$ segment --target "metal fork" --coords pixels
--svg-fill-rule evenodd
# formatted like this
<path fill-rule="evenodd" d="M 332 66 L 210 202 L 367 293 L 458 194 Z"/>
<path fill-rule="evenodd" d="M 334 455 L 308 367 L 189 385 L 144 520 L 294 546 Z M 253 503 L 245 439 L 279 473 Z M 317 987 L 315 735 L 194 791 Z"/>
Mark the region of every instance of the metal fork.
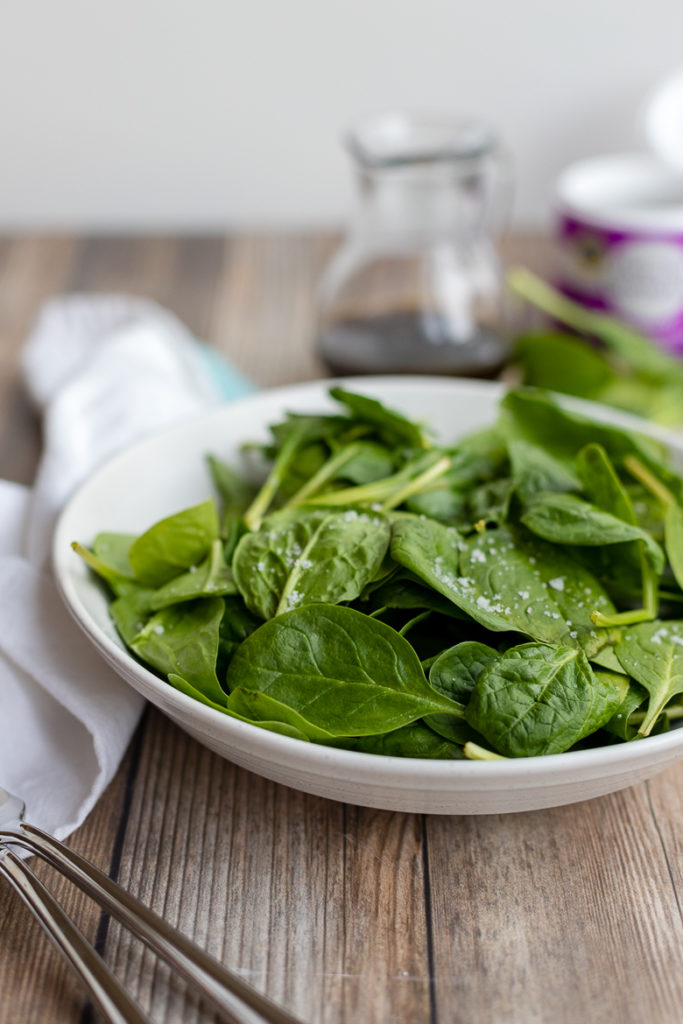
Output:
<path fill-rule="evenodd" d="M 267 999 L 157 915 L 87 860 L 44 831 L 23 821 L 25 806 L 23 801 L 0 788 L 0 871 L 30 908 L 53 942 L 79 976 L 104 1016 L 112 1024 L 150 1024 L 149 1019 L 125 991 L 119 981 L 29 866 L 8 848 L 16 844 L 40 856 L 97 902 L 196 987 L 200 994 L 223 1019 L 235 1024 L 246 1024 L 260 1020 L 275 1024 L 302 1024 L 296 1018 Z"/>

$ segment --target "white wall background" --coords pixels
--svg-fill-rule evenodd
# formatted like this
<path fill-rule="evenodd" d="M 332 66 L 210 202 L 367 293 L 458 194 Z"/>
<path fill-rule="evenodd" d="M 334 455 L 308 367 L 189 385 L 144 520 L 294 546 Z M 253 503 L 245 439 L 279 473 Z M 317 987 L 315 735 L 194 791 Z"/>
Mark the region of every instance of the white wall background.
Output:
<path fill-rule="evenodd" d="M 683 0 L 217 0 L 1 0 L 0 13 L 0 228 L 216 229 L 231 225 L 304 225 L 336 223 L 344 216 L 351 192 L 349 166 L 339 143 L 340 130 L 359 115 L 389 107 L 476 113 L 496 123 L 514 153 L 517 167 L 516 223 L 543 224 L 550 190 L 557 170 L 577 157 L 638 147 L 634 121 L 639 101 L 658 79 L 683 63 Z"/>

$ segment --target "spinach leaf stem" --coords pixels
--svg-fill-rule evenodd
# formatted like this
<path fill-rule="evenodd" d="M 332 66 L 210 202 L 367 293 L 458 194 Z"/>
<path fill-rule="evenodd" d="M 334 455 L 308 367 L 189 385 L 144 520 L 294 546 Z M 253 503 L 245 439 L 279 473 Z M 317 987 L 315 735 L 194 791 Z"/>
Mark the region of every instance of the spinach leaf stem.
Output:
<path fill-rule="evenodd" d="M 283 478 L 299 448 L 306 432 L 306 424 L 301 422 L 289 435 L 284 442 L 265 481 L 244 515 L 244 521 L 250 531 L 258 528 L 272 501 Z"/>
<path fill-rule="evenodd" d="M 675 500 L 673 495 L 649 469 L 638 459 L 634 456 L 628 455 L 624 460 L 624 466 L 630 473 L 666 507 L 674 503 Z"/>
<path fill-rule="evenodd" d="M 504 760 L 508 759 L 504 756 L 482 747 L 472 741 L 468 741 L 463 748 L 463 752 L 466 758 L 474 760 L 487 761 Z"/>

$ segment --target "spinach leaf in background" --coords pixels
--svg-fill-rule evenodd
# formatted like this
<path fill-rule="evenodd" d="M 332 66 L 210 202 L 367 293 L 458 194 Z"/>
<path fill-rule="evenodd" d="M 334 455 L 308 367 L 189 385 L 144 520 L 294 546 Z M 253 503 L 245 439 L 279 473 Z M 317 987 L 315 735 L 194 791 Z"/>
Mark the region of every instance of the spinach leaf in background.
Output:
<path fill-rule="evenodd" d="M 523 502 L 529 502 L 540 492 L 569 492 L 581 490 L 581 482 L 570 466 L 566 462 L 555 458 L 544 447 L 519 439 L 510 441 L 509 448 L 512 476 L 519 496 Z"/>
<path fill-rule="evenodd" d="M 173 687 L 186 695 L 226 715 L 251 725 L 299 740 L 308 741 L 308 737 L 297 728 L 285 722 L 266 720 L 255 720 L 241 715 L 236 711 L 214 701 L 177 674 L 169 673 L 168 680 Z"/>
<path fill-rule="evenodd" d="M 225 534 L 228 523 L 232 520 L 242 516 L 253 499 L 256 489 L 253 484 L 235 469 L 215 456 L 207 455 L 207 462 L 212 480 L 220 500 L 220 513 L 221 534 Z"/>
<path fill-rule="evenodd" d="M 329 450 L 324 442 L 316 441 L 302 444 L 296 453 L 296 458 L 292 460 L 280 476 L 277 489 L 278 504 L 284 505 L 293 503 L 297 500 L 300 490 L 305 487 L 315 475 L 323 470 L 329 455 Z"/>
<path fill-rule="evenodd" d="M 639 684 L 629 679 L 627 692 L 619 708 L 609 721 L 604 724 L 602 728 L 611 734 L 624 741 L 629 741 L 637 737 L 638 725 L 631 724 L 631 716 L 641 707 L 648 697 L 647 691 Z"/>
<path fill-rule="evenodd" d="M 522 438 L 547 449 L 555 458 L 573 461 L 580 449 L 591 443 L 600 444 L 619 470 L 628 456 L 638 458 L 664 481 L 677 496 L 681 490 L 681 478 L 665 465 L 666 453 L 664 446 L 648 437 L 595 421 L 560 407 L 545 393 L 531 389 L 521 388 L 508 392 L 501 402 L 502 418 L 501 429 L 507 429 L 511 440 Z"/>
<path fill-rule="evenodd" d="M 285 507 L 304 504 L 313 496 L 328 489 L 329 485 L 343 481 L 358 486 L 375 482 L 391 475 L 394 471 L 396 459 L 390 450 L 385 446 L 373 441 L 361 439 L 344 445 L 330 441 L 332 453 L 313 472 L 309 472 L 297 462 L 297 470 L 303 481 L 294 494 L 287 495 L 288 499 Z"/>
<path fill-rule="evenodd" d="M 468 703 L 473 689 L 483 671 L 491 665 L 499 656 L 497 651 L 485 644 L 473 641 L 465 641 L 442 652 L 432 664 L 429 673 L 429 683 L 438 691 L 463 705 Z"/>
<path fill-rule="evenodd" d="M 579 332 L 599 339 L 608 349 L 626 360 L 632 369 L 640 372 L 657 382 L 671 380 L 683 382 L 683 367 L 636 330 L 617 319 L 604 313 L 590 309 L 570 299 L 524 268 L 515 268 L 508 273 L 508 282 L 514 291 L 556 320 Z"/>
<path fill-rule="evenodd" d="M 619 372 L 608 382 L 598 398 L 601 402 L 635 414 L 667 426 L 677 426 L 681 424 L 681 412 L 683 405 L 683 383 L 673 381 L 669 378 L 665 379 L 648 379 L 639 374 L 628 377 Z"/>
<path fill-rule="evenodd" d="M 309 422 L 305 418 L 298 421 L 292 430 L 286 434 L 281 446 L 276 454 L 267 476 L 243 516 L 245 523 L 250 530 L 257 529 L 267 512 L 301 450 L 308 440 L 307 432 L 309 428 Z"/>
<path fill-rule="evenodd" d="M 641 736 L 649 735 L 659 715 L 672 698 L 683 692 L 683 621 L 663 620 L 635 625 L 624 631 L 622 638 L 615 648 L 616 654 L 624 670 L 646 689 L 649 695 L 647 713 L 638 731 Z"/>
<path fill-rule="evenodd" d="M 235 579 L 246 604 L 255 614 L 268 618 L 305 603 L 318 602 L 331 604 L 355 599 L 378 571 L 388 550 L 391 528 L 388 520 L 379 513 L 348 509 L 344 511 L 283 511 L 268 518 L 257 533 L 247 534 L 239 543 L 233 562 Z"/>
<path fill-rule="evenodd" d="M 615 611 L 612 601 L 594 576 L 559 549 L 506 526 L 464 539 L 455 530 L 429 520 L 404 515 L 396 518 L 393 526 L 391 547 L 392 557 L 466 612 L 477 622 L 494 632 L 517 631 L 541 641 L 580 647 L 592 656 L 614 636 L 609 630 L 595 627 L 589 617 L 594 608 L 608 615 Z"/>
<path fill-rule="evenodd" d="M 235 517 L 227 520 L 222 523 L 221 530 L 223 541 L 224 558 L 227 564 L 231 565 L 238 542 L 249 530 L 241 517 Z"/>
<path fill-rule="evenodd" d="M 314 726 L 337 736 L 374 735 L 392 731 L 435 711 L 461 716 L 460 707 L 429 686 L 417 656 L 408 641 L 384 624 L 350 608 L 321 604 L 312 604 L 281 615 L 265 623 L 242 644 L 231 662 L 227 676 L 227 686 L 231 690 L 238 686 L 263 693 L 290 707 Z"/>
<path fill-rule="evenodd" d="M 511 499 L 515 490 L 515 481 L 511 478 L 504 477 L 480 485 L 474 488 L 469 492 L 467 505 L 471 521 L 477 524 L 500 525 L 506 521 L 509 515 Z"/>
<path fill-rule="evenodd" d="M 157 589 L 149 601 L 149 608 L 154 611 L 200 597 L 219 596 L 238 593 L 231 568 L 225 563 L 222 540 L 216 539 L 212 544 L 207 557 L 197 566 L 193 566 L 186 572 L 176 577 Z"/>
<path fill-rule="evenodd" d="M 227 698 L 217 679 L 215 668 L 218 654 L 220 623 L 224 613 L 224 603 L 221 598 L 211 597 L 172 606 L 154 614 L 128 645 L 142 659 L 164 675 L 174 674 L 180 676 L 214 702 L 225 705 Z"/>
<path fill-rule="evenodd" d="M 183 571 L 200 562 L 206 557 L 213 542 L 219 535 L 218 517 L 213 499 L 192 507 L 157 522 L 134 541 L 129 550 L 130 565 L 136 578 L 142 583 L 151 587 L 159 587 Z"/>
<path fill-rule="evenodd" d="M 622 701 L 622 690 L 592 672 L 584 653 L 573 648 L 540 644 L 525 644 L 507 651 L 481 674 L 466 710 L 466 719 L 499 753 L 509 757 L 523 757 L 559 753 L 567 750 L 584 737 L 594 732 L 612 718 Z"/>
<path fill-rule="evenodd" d="M 355 417 L 372 425 L 386 443 L 406 446 L 418 449 L 428 449 L 433 443 L 429 430 L 408 419 L 400 413 L 390 409 L 377 400 L 364 395 L 358 394 L 337 386 L 329 390 L 330 396 L 346 406 Z"/>
<path fill-rule="evenodd" d="M 665 563 L 664 554 L 661 548 L 646 531 L 619 518 L 572 494 L 543 493 L 538 495 L 521 517 L 521 521 L 530 531 L 546 540 L 565 545 L 599 546 L 625 543 L 636 540 L 643 543 L 646 556 L 655 573 L 661 575 Z"/>
<path fill-rule="evenodd" d="M 505 436 L 496 425 L 475 432 L 462 438 L 449 452 L 451 456 L 451 468 L 447 477 L 455 487 L 461 490 L 468 488 L 475 484 L 491 480 L 499 476 L 508 475 L 508 451 Z"/>
<path fill-rule="evenodd" d="M 437 481 L 434 486 L 410 497 L 405 502 L 405 507 L 411 512 L 418 515 L 424 515 L 447 524 L 454 524 L 463 518 L 466 502 L 465 493 L 455 489 L 445 475 Z"/>
<path fill-rule="evenodd" d="M 379 736 L 357 737 L 332 740 L 330 746 L 362 752 L 387 756 L 441 760 L 463 759 L 462 745 L 452 742 L 421 723 L 416 722 Z"/>
<path fill-rule="evenodd" d="M 292 435 L 303 436 L 306 444 L 319 443 L 322 451 L 329 452 L 332 443 L 347 444 L 361 436 L 366 431 L 359 432 L 354 421 L 347 416 L 334 414 L 330 415 L 320 414 L 296 413 L 288 412 L 283 420 L 270 426 L 274 444 L 265 446 L 264 452 L 268 458 L 274 459 Z"/>
<path fill-rule="evenodd" d="M 603 356 L 580 339 L 567 334 L 545 333 L 523 336 L 516 341 L 513 356 L 514 362 L 520 364 L 524 375 L 524 384 L 589 399 L 598 400 L 603 389 L 616 374 L 607 363 Z"/>

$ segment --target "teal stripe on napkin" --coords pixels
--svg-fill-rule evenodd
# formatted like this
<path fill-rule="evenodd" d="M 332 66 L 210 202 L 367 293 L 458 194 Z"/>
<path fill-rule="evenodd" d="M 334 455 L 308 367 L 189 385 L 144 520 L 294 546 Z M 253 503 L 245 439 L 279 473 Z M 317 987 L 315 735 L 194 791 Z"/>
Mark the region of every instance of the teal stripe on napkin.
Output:
<path fill-rule="evenodd" d="M 202 358 L 206 368 L 214 383 L 221 397 L 226 400 L 235 399 L 253 393 L 256 389 L 255 385 L 214 349 L 203 342 L 199 342 L 197 348 Z"/>

